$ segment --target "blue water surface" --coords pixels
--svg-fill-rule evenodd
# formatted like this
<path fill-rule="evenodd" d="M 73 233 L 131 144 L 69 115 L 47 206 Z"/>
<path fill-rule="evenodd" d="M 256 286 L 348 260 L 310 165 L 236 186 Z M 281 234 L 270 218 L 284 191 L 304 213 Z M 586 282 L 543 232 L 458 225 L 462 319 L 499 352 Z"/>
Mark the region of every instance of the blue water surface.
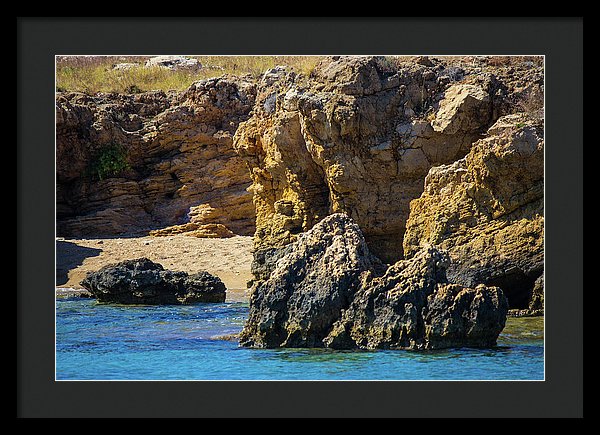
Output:
<path fill-rule="evenodd" d="M 468 380 L 539 380 L 544 379 L 543 318 L 509 319 L 495 349 L 455 349 L 429 352 L 393 351 L 339 351 L 316 349 L 281 349 L 271 350 L 239 348 L 237 342 L 214 338 L 241 331 L 249 310 L 247 303 L 237 302 L 183 306 L 126 306 L 99 304 L 94 299 L 78 298 L 64 298 L 56 301 L 56 380 Z"/>

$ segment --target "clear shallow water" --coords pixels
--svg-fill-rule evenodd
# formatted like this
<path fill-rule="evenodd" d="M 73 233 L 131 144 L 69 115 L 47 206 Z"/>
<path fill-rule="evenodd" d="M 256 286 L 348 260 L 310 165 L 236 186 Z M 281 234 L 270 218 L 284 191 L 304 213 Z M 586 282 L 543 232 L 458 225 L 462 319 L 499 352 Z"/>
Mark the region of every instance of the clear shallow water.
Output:
<path fill-rule="evenodd" d="M 98 304 L 94 299 L 76 298 L 64 298 L 56 301 L 56 379 L 61 380 L 462 380 L 543 379 L 543 318 L 509 318 L 495 349 L 457 349 L 429 352 L 389 351 L 357 351 L 349 352 L 309 349 L 286 349 L 268 350 L 239 348 L 236 341 L 217 340 L 213 337 L 240 332 L 247 315 L 248 304 L 239 302 L 185 306 L 122 306 Z"/>

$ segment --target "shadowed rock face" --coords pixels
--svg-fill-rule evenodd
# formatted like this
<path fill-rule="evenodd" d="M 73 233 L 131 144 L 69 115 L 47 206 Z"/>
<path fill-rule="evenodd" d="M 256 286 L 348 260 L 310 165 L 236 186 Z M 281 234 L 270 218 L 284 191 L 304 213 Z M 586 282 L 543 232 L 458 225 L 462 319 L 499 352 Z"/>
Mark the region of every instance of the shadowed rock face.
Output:
<path fill-rule="evenodd" d="M 345 57 L 330 58 L 318 65 L 308 79 L 279 68 L 268 71 L 258 85 L 256 102 L 250 119 L 241 123 L 234 137 L 234 148 L 249 166 L 257 215 L 255 241 L 257 259 L 255 268 L 260 275 L 266 270 L 261 263 L 263 250 L 276 250 L 290 243 L 325 216 L 339 212 L 347 214 L 360 226 L 371 252 L 390 264 L 403 257 L 403 237 L 410 210 L 410 201 L 419 197 L 423 191 L 423 181 L 431 167 L 454 162 L 467 154 L 474 142 L 484 136 L 488 127 L 508 108 L 506 102 L 524 89 L 522 83 L 512 77 L 522 78 L 527 72 L 515 71 L 500 77 L 480 68 L 456 67 L 436 59 L 408 62 L 399 66 L 382 57 Z M 530 85 L 540 86 L 532 76 Z"/>
<path fill-rule="evenodd" d="M 251 296 L 249 318 L 240 336 L 240 345 L 255 347 L 326 347 L 338 349 L 377 348 L 430 349 L 459 346 L 492 347 L 504 326 L 508 307 L 506 299 L 499 288 L 480 285 L 473 289 L 449 283 L 445 274 L 449 262 L 448 255 L 432 247 L 422 250 L 410 260 L 402 260 L 387 268 L 371 255 L 359 227 L 344 214 L 333 214 L 324 219 L 287 248 L 289 252 L 278 259 L 270 276 L 258 284 Z"/>
<path fill-rule="evenodd" d="M 251 181 L 244 163 L 233 150 L 232 139 L 239 123 L 247 118 L 254 102 L 255 86 L 245 80 L 222 77 L 198 82 L 182 93 L 149 92 L 135 95 L 103 94 L 92 96 L 76 93 L 58 93 L 56 98 L 57 194 L 57 235 L 73 237 L 146 233 L 150 230 L 192 222 L 200 235 L 219 236 L 218 232 L 202 225 L 219 224 L 227 228 L 220 233 L 252 234 L 255 229 L 252 195 L 246 191 Z M 119 170 L 99 178 L 94 171 L 99 164 L 110 170 L 111 161 L 108 152 L 116 147 L 119 151 Z"/>
<path fill-rule="evenodd" d="M 190 275 L 184 272 L 177 272 L 164 269 L 161 265 L 146 258 L 132 260 L 127 260 L 114 265 L 106 266 L 95 272 L 90 272 L 80 284 L 88 290 L 101 302 L 110 302 L 124 304 L 146 304 L 150 305 L 165 304 L 189 304 L 201 302 L 225 302 L 226 288 L 220 279 L 204 271 Z"/>
<path fill-rule="evenodd" d="M 543 272 L 543 206 L 544 154 L 543 125 L 521 113 L 500 118 L 489 130 L 489 136 L 475 143 L 466 157 L 452 164 L 432 168 L 425 180 L 425 188 L 421 197 L 411 202 L 411 211 L 404 239 L 404 251 L 408 257 L 417 254 L 423 246 L 434 245 L 448 252 L 452 261 L 446 273 L 451 281 L 466 286 L 473 286 L 479 283 L 501 287 L 509 300 L 511 308 L 526 309 L 531 301 L 534 284 Z M 538 293 L 535 305 L 541 305 Z"/>

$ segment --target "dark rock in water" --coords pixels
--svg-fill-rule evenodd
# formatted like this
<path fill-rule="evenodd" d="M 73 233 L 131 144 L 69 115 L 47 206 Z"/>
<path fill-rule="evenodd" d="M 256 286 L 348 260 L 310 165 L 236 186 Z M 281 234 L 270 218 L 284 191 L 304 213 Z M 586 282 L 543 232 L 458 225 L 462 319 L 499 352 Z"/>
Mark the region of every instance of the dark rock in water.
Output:
<path fill-rule="evenodd" d="M 350 306 L 325 340 L 325 346 L 337 348 L 379 348 L 434 349 L 452 347 L 487 347 L 495 345 L 497 337 L 504 327 L 508 305 L 506 299 L 499 288 L 480 285 L 474 289 L 447 283 L 446 270 L 449 264 L 449 258 L 446 253 L 431 247 L 423 250 L 409 260 L 401 260 L 390 267 L 384 276 L 366 282 L 356 295 Z"/>
<path fill-rule="evenodd" d="M 190 275 L 184 272 L 165 270 L 163 266 L 146 258 L 132 259 L 114 265 L 106 266 L 95 272 L 90 272 L 80 284 L 87 289 L 101 302 L 112 302 L 124 304 L 190 304 L 200 302 L 224 302 L 226 295 L 226 287 L 220 279 L 204 271 Z"/>
<path fill-rule="evenodd" d="M 465 346 L 470 347 L 490 347 L 494 346 L 499 335 L 504 328 L 508 309 L 508 301 L 499 287 L 491 287 L 481 284 L 474 288 L 468 288 L 455 284 L 438 284 L 435 292 L 429 296 L 427 306 L 424 311 L 424 319 L 426 327 L 425 341 L 422 346 L 430 349 Z"/>
<path fill-rule="evenodd" d="M 56 298 L 69 298 L 73 297 L 80 298 L 93 298 L 92 294 L 86 290 L 82 289 L 66 288 L 56 288 Z"/>
<path fill-rule="evenodd" d="M 238 341 L 239 339 L 239 333 L 235 333 L 231 334 L 217 335 L 210 338 L 212 340 L 231 341 Z"/>
<path fill-rule="evenodd" d="M 323 341 L 335 321 L 341 317 L 342 310 L 348 307 L 360 284 L 361 276 L 369 270 L 374 269 L 378 260 L 371 256 L 358 226 L 344 214 L 334 214 L 324 219 L 309 231 L 301 235 L 295 243 L 287 246 L 289 252 L 277 261 L 267 280 L 259 282 L 251 295 L 249 318 L 240 337 L 240 343 L 245 346 L 262 347 L 323 347 Z"/>
<path fill-rule="evenodd" d="M 423 249 L 409 260 L 402 260 L 389 267 L 381 277 L 384 266 L 369 251 L 359 227 L 343 214 L 333 214 L 324 219 L 290 245 L 289 252 L 277 261 L 270 277 L 257 285 L 251 297 L 249 318 L 240 336 L 240 345 L 255 347 L 328 347 L 337 349 L 378 348 L 431 349 L 462 346 L 483 347 L 493 346 L 505 323 L 508 305 L 500 288 L 480 285 L 473 289 L 449 283 L 445 274 L 450 261 L 447 254 L 432 247 Z"/>

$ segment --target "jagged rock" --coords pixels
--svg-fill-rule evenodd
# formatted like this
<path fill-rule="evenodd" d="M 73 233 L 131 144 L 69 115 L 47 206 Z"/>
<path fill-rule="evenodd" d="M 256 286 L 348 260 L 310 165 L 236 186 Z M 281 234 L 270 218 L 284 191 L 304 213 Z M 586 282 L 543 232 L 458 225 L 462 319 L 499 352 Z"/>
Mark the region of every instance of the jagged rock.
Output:
<path fill-rule="evenodd" d="M 145 66 L 148 67 L 157 67 L 166 68 L 172 70 L 186 69 L 189 70 L 200 70 L 202 67 L 201 63 L 197 59 L 181 56 L 167 55 L 162 56 L 158 56 L 152 57 L 146 61 Z"/>
<path fill-rule="evenodd" d="M 445 272 L 449 261 L 448 256 L 434 248 L 424 249 L 409 260 L 402 260 L 389 267 L 382 277 L 383 265 L 371 255 L 359 227 L 343 214 L 334 214 L 325 218 L 287 247 L 288 253 L 278 259 L 269 277 L 258 284 L 251 296 L 249 317 L 240 336 L 240 345 L 255 347 L 327 347 L 339 349 L 378 348 L 431 349 L 460 346 L 488 347 L 493 346 L 505 323 L 508 306 L 502 291 L 495 287 L 478 286 L 474 289 L 448 283 Z"/>
<path fill-rule="evenodd" d="M 253 84 L 242 79 L 221 77 L 193 83 L 184 93 L 150 92 L 132 95 L 102 94 L 94 97 L 76 93 L 59 93 L 56 98 L 57 160 L 57 231 L 59 235 L 73 237 L 132 234 L 145 234 L 149 230 L 187 223 L 224 225 L 236 234 L 247 235 L 255 231 L 252 194 L 246 190 L 251 182 L 245 163 L 233 150 L 232 139 L 239 123 L 247 118 L 254 102 L 255 88 Z M 123 160 L 124 170 L 99 180 L 90 170 L 99 157 L 117 145 Z"/>
<path fill-rule="evenodd" d="M 256 282 L 260 282 L 262 280 L 267 280 L 275 267 L 276 262 L 281 258 L 290 252 L 292 245 L 289 244 L 281 248 L 270 248 L 261 250 L 254 252 L 253 261 L 251 265 L 251 271 L 255 278 Z"/>
<path fill-rule="evenodd" d="M 447 283 L 445 271 L 449 263 L 448 256 L 433 248 L 426 248 L 409 260 L 401 260 L 390 267 L 383 277 L 367 280 L 355 296 L 352 303 L 324 341 L 326 347 L 343 348 L 360 348 L 435 349 L 451 347 L 489 347 L 495 345 L 497 337 L 504 327 L 508 308 L 507 302 L 500 288 L 480 285 L 474 289 Z"/>
<path fill-rule="evenodd" d="M 300 236 L 287 255 L 283 256 L 276 262 L 273 270 L 268 279 L 260 284 L 251 294 L 249 317 L 240 337 L 240 343 L 245 346 L 262 347 L 323 347 L 322 342 L 335 321 L 339 319 L 341 313 L 349 304 L 360 283 L 361 274 L 375 267 L 377 260 L 370 255 L 363 237 L 357 225 L 346 216 L 341 214 L 333 214 L 324 219 L 310 230 Z"/>
<path fill-rule="evenodd" d="M 153 262 L 146 258 L 140 258 L 133 260 L 127 260 L 114 265 L 106 266 L 95 272 L 90 272 L 80 284 L 88 290 L 101 302 L 110 302 L 124 304 L 189 304 L 201 302 L 225 302 L 226 288 L 220 279 L 204 271 L 189 275 L 184 272 L 166 270 L 159 264 Z"/>
<path fill-rule="evenodd" d="M 427 56 L 420 56 L 416 58 L 415 62 L 418 64 L 431 67 L 436 65 L 432 62 L 432 60 Z"/>
<path fill-rule="evenodd" d="M 530 301 L 535 280 L 543 273 L 543 232 L 544 150 L 543 129 L 540 122 L 521 114 L 501 118 L 489 130 L 491 135 L 475 143 L 466 157 L 452 164 L 431 168 L 425 180 L 425 188 L 421 197 L 411 202 L 411 210 L 404 239 L 404 252 L 409 257 L 419 251 L 423 246 L 434 245 L 448 251 L 452 261 L 447 273 L 450 281 L 467 286 L 474 286 L 480 283 L 501 287 L 509 300 L 511 308 L 526 309 Z"/>
<path fill-rule="evenodd" d="M 393 262 L 403 257 L 402 241 L 411 201 L 422 194 L 424 177 L 432 166 L 452 163 L 467 154 L 472 144 L 481 138 L 502 112 L 511 109 L 506 101 L 515 98 L 515 86 L 524 74 L 539 73 L 540 68 L 514 71 L 510 74 L 491 68 L 482 73 L 465 64 L 460 69 L 447 60 L 428 61 L 416 59 L 402 63 L 383 57 L 337 56 L 323 60 L 307 78 L 281 68 L 266 74 L 258 85 L 256 103 L 250 119 L 241 123 L 234 137 L 234 147 L 250 168 L 256 213 L 255 249 L 258 257 L 265 250 L 279 249 L 293 241 L 326 215 L 339 212 L 347 213 L 360 227 L 372 252 L 386 262 Z"/>

